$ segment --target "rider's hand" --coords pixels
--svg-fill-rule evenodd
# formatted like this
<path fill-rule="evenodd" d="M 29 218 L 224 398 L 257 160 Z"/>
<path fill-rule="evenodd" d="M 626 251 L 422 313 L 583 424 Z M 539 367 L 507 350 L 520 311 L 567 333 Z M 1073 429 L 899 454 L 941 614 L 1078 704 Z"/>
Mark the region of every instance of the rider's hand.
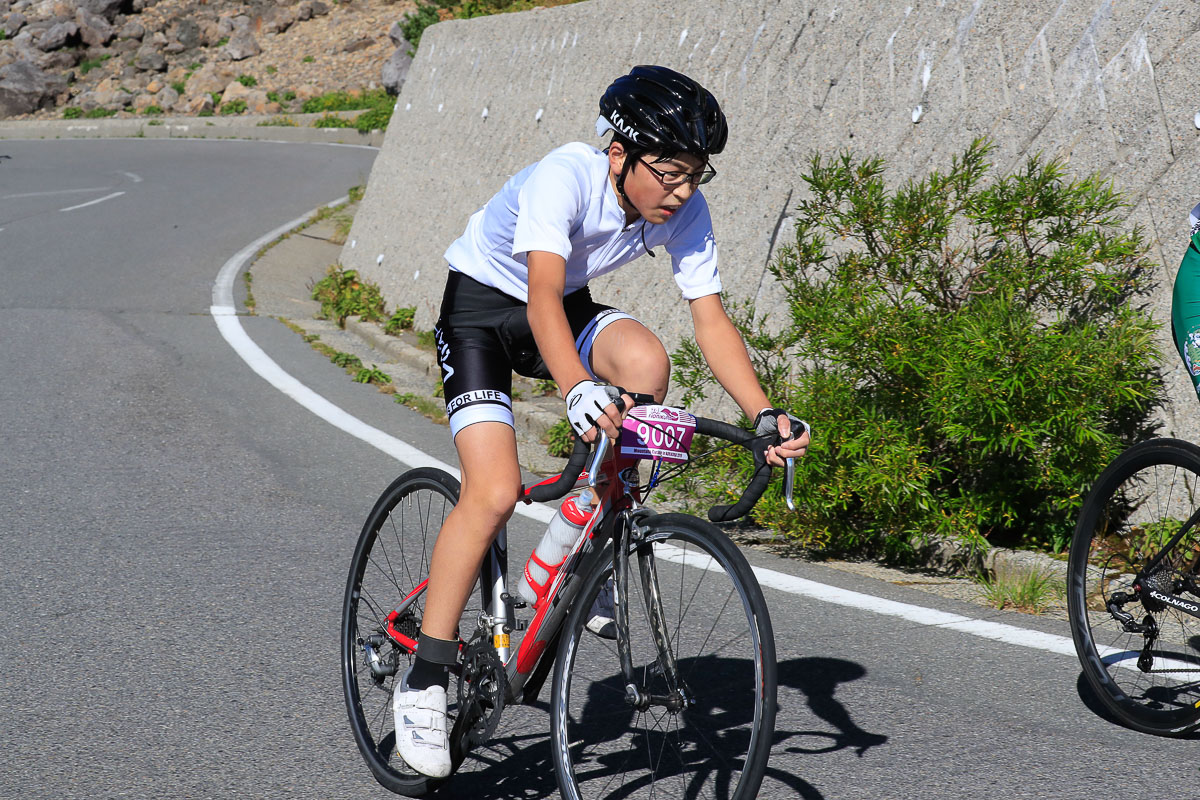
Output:
<path fill-rule="evenodd" d="M 810 442 L 810 429 L 807 423 L 783 410 L 767 408 L 760 411 L 755 420 L 755 433 L 761 436 L 777 434 L 781 441 L 777 444 L 771 444 L 765 450 L 767 462 L 770 466 L 780 467 L 785 466 L 785 459 L 803 457 Z"/>
<path fill-rule="evenodd" d="M 618 388 L 584 379 L 573 386 L 566 396 L 567 414 L 569 423 L 575 432 L 589 444 L 595 441 L 597 428 L 612 439 L 616 439 L 621 427 L 622 413 L 615 402 L 623 398 Z M 626 399 L 624 407 L 629 408 L 634 404 Z"/>

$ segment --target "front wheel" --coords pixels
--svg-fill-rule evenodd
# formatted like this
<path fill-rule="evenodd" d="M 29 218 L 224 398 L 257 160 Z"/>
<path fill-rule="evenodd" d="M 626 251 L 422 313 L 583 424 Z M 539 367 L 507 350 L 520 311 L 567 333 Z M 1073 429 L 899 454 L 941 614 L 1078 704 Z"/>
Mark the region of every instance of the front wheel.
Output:
<path fill-rule="evenodd" d="M 1072 634 L 1084 675 L 1101 702 L 1120 722 L 1142 732 L 1170 736 L 1184 735 L 1200 725 L 1200 612 L 1200 587 L 1197 583 L 1197 567 L 1200 562 L 1200 531 L 1192 517 L 1200 507 L 1200 447 L 1174 439 L 1155 439 L 1136 445 L 1119 456 L 1098 478 L 1081 511 L 1070 548 L 1068 607 Z"/>
<path fill-rule="evenodd" d="M 761 783 L 772 742 L 776 709 L 776 664 L 773 631 L 763 594 L 746 560 L 728 538 L 711 524 L 686 515 L 666 514 L 644 519 L 645 537 L 631 548 L 628 596 L 617 599 L 628 608 L 628 637 L 637 692 L 657 699 L 644 708 L 631 701 L 615 641 L 600 638 L 585 628 L 595 597 L 606 588 L 613 573 L 612 562 L 599 564 L 585 579 L 564 628 L 556 660 L 552 699 L 552 750 L 560 789 L 565 800 L 589 798 L 713 797 L 753 799 Z"/>

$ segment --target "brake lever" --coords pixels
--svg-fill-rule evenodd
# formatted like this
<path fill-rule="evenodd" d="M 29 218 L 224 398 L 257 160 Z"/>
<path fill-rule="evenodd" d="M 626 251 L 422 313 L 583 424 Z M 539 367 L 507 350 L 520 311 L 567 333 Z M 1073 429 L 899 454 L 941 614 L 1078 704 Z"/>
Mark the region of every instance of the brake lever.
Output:
<path fill-rule="evenodd" d="M 795 458 L 787 458 L 785 461 L 786 468 L 785 483 L 785 498 L 788 509 L 793 512 L 797 510 L 793 500 L 793 493 L 795 469 Z"/>

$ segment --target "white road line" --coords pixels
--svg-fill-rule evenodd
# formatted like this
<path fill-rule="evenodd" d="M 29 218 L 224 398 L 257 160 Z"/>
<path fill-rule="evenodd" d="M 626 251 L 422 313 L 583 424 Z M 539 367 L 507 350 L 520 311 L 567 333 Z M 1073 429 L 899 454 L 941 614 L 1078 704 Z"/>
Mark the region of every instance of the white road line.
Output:
<path fill-rule="evenodd" d="M 311 390 L 285 371 L 252 341 L 240 324 L 233 298 L 234 279 L 260 248 L 309 219 L 313 213 L 280 226 L 248 245 L 228 260 L 221 269 L 213 286 L 211 313 L 223 337 L 254 371 L 285 394 L 334 426 L 377 448 L 410 467 L 429 466 L 443 469 L 458 477 L 457 469 L 354 417 Z M 838 605 L 904 619 L 922 625 L 945 628 L 992 640 L 1064 655 L 1075 656 L 1074 644 L 1070 638 L 997 622 L 982 620 L 839 588 L 762 567 L 754 567 L 754 572 L 763 587 Z M 670 546 L 662 548 L 665 558 L 703 568 L 708 567 L 707 556 L 698 556 Z M 539 504 L 519 504 L 515 513 L 547 523 L 556 514 L 555 509 Z M 328 205 L 344 202 L 343 198 Z"/>
<path fill-rule="evenodd" d="M 140 183 L 143 179 L 135 173 L 127 172 L 121 172 L 121 174 L 128 178 L 134 183 Z"/>
<path fill-rule="evenodd" d="M 12 194 L 0 196 L 0 199 L 15 199 L 35 197 L 55 196 L 67 194 L 90 193 L 108 190 L 113 187 L 96 187 L 58 190 Z"/>
<path fill-rule="evenodd" d="M 73 206 L 60 209 L 59 210 L 63 212 L 70 211 L 90 206 L 124 195 L 126 192 L 116 192 L 106 196 L 87 202 Z"/>

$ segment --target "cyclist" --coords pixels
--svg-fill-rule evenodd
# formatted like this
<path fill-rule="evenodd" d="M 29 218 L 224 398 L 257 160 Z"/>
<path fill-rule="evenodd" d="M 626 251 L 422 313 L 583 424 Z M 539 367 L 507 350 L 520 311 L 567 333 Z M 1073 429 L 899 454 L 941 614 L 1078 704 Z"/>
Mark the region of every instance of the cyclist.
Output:
<path fill-rule="evenodd" d="M 457 661 L 457 625 L 487 548 L 512 513 L 521 483 L 511 405 L 511 374 L 553 378 L 563 390 L 569 424 L 589 443 L 601 435 L 616 438 L 623 417 L 615 404 L 619 387 L 665 399 L 671 363 L 660 340 L 632 316 L 593 300 L 586 283 L 660 246 L 669 254 L 676 283 L 689 304 L 697 343 L 718 381 L 763 434 L 779 434 L 780 443 L 765 448 L 768 462 L 775 466 L 805 453 L 809 440 L 806 424 L 771 405 L 761 388 L 742 339 L 723 309 L 715 243 L 708 206 L 698 187 L 716 176 L 708 160 L 727 143 L 727 122 L 715 98 L 696 81 L 662 66 L 638 66 L 611 84 L 600 99 L 596 136 L 612 135 L 604 151 L 583 143 L 565 144 L 515 175 L 467 224 L 464 234 L 446 250 L 449 274 L 435 333 L 450 426 L 461 465 L 461 498 L 441 528 L 432 557 L 425 608 L 415 661 L 393 696 L 398 753 L 414 770 L 433 777 L 447 777 L 451 768 L 446 719 L 448 667 Z"/>
<path fill-rule="evenodd" d="M 1191 236 L 1188 247 L 1178 269 L 1173 289 L 1172 304 L 1172 332 L 1177 348 L 1195 388 L 1200 394 L 1200 240 L 1200 204 L 1190 211 L 1189 222 Z"/>

